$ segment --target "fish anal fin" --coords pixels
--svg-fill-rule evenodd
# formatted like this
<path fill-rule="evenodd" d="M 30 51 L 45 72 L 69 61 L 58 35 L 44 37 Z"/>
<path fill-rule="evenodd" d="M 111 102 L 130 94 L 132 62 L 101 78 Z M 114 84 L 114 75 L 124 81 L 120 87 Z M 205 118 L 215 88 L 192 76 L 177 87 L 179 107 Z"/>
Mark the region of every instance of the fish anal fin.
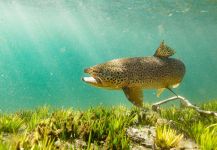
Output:
<path fill-rule="evenodd" d="M 171 48 L 165 44 L 164 45 L 164 41 L 162 41 L 159 47 L 159 49 L 158 47 L 154 55 L 154 56 L 159 57 L 169 57 L 175 54 L 175 51 Z"/>
<path fill-rule="evenodd" d="M 135 87 L 124 87 L 122 88 L 128 100 L 138 107 L 142 107 L 143 105 L 143 90 L 141 88 Z"/>
<path fill-rule="evenodd" d="M 161 89 L 157 89 L 157 97 L 158 97 L 162 94 L 165 89 L 166 88 L 159 88 Z"/>

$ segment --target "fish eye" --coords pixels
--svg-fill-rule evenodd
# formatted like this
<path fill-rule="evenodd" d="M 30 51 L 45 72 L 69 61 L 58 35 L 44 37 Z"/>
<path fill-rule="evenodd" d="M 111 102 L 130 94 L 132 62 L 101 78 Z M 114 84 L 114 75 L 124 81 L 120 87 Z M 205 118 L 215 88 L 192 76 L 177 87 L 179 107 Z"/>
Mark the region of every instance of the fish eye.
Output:
<path fill-rule="evenodd" d="M 97 73 L 97 71 L 95 70 L 92 71 L 95 73 Z"/>

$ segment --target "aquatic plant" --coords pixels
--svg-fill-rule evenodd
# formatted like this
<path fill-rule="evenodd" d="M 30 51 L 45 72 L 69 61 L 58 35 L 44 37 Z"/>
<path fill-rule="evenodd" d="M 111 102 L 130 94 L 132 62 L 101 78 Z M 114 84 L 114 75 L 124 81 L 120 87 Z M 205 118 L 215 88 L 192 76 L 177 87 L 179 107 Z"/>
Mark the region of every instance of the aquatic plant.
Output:
<path fill-rule="evenodd" d="M 100 106 L 88 109 L 84 111 L 60 108 L 54 108 L 46 106 L 37 108 L 34 110 L 24 110 L 11 114 L 0 114 L 0 122 L 1 120 L 0 129 L 1 133 L 0 140 L 0 149 L 59 149 L 57 148 L 67 149 L 130 149 L 134 141 L 126 134 L 128 129 L 133 126 L 139 128 L 143 126 L 157 126 L 156 132 L 158 133 L 155 141 L 157 146 L 166 148 L 175 146 L 181 139 L 184 134 L 187 139 L 189 137 L 196 141 L 202 149 L 207 149 L 216 147 L 216 135 L 217 129 L 216 125 L 217 119 L 213 116 L 204 116 L 189 108 L 179 108 L 173 107 L 161 109 L 160 113 L 153 112 L 150 105 L 144 105 L 144 109 L 133 107 L 129 109 L 123 106 L 108 107 Z M 217 105 L 217 102 L 209 102 L 209 104 L 202 104 L 206 110 L 211 106 L 215 112 L 217 107 L 212 105 Z M 159 120 L 166 120 L 163 124 L 159 124 Z"/>
<path fill-rule="evenodd" d="M 16 113 L 25 123 L 27 129 L 31 131 L 35 128 L 36 128 L 36 127 L 40 121 L 44 119 L 49 117 L 50 113 L 49 114 L 50 107 L 46 105 L 45 106 L 39 107 L 37 107 L 34 111 L 30 110 L 21 110 L 21 111 Z"/>
<path fill-rule="evenodd" d="M 97 143 L 101 141 L 105 141 L 105 144 L 107 148 L 111 149 L 116 148 L 121 149 L 130 147 L 126 144 L 129 140 L 126 136 L 126 128 L 130 126 L 134 121 L 134 116 L 129 114 L 129 112 L 124 107 L 114 108 L 109 109 L 107 108 L 99 107 L 95 109 L 92 108 L 86 112 L 88 113 L 82 114 L 81 121 L 82 119 L 80 131 L 79 132 L 85 141 L 94 142 L 94 141 L 98 141 Z"/>
<path fill-rule="evenodd" d="M 155 142 L 156 146 L 162 149 L 168 149 L 177 147 L 181 140 L 182 140 L 183 136 L 183 134 L 177 134 L 177 132 L 173 129 L 168 126 L 164 125 L 162 126 L 158 126 L 156 129 L 156 137 Z"/>
<path fill-rule="evenodd" d="M 207 150 L 211 149 L 209 150 L 217 150 L 217 124 L 212 124 L 214 125 L 211 125 L 207 127 L 202 129 L 197 135 L 196 139 L 197 143 L 199 143 L 201 149 Z"/>
<path fill-rule="evenodd" d="M 11 145 L 10 147 L 9 143 L 3 142 L 1 140 L 0 145 L 0 150 L 6 150 L 11 149 Z"/>
<path fill-rule="evenodd" d="M 216 130 L 215 133 L 214 128 L 210 128 L 208 131 L 207 129 L 210 125 L 215 124 L 216 124 L 217 120 L 217 118 L 213 116 L 200 115 L 200 114 L 189 108 L 180 108 L 170 107 L 172 108 L 162 109 L 161 112 L 161 116 L 167 119 L 167 120 L 171 120 L 174 125 L 175 128 L 186 135 L 186 136 L 190 137 L 196 141 L 201 147 L 205 147 L 206 143 L 206 137 L 208 141 L 209 139 L 209 144 L 206 145 L 216 145 L 217 143 L 214 137 L 213 136 L 214 133 L 216 134 Z M 210 110 L 217 111 L 217 105 L 216 101 L 211 101 L 200 105 L 202 106 L 200 107 L 205 110 Z"/>
<path fill-rule="evenodd" d="M 2 114 L 0 117 L 0 132 L 16 133 L 17 133 L 19 129 L 23 123 L 23 120 L 17 115 L 10 115 Z"/>
<path fill-rule="evenodd" d="M 144 104 L 142 109 L 137 107 L 132 107 L 130 111 L 130 113 L 133 117 L 134 115 L 134 123 L 138 125 L 152 125 L 154 126 L 159 118 L 160 118 L 159 114 L 151 110 L 151 105 L 147 104 Z"/>
<path fill-rule="evenodd" d="M 211 100 L 205 103 L 203 103 L 201 104 L 201 108 L 205 110 L 217 111 L 217 101 L 215 100 Z"/>
<path fill-rule="evenodd" d="M 36 144 L 33 145 L 32 149 L 37 150 L 53 150 L 54 148 L 53 144 L 54 146 L 54 140 L 53 140 L 46 136 L 47 137 L 45 137 Z"/>

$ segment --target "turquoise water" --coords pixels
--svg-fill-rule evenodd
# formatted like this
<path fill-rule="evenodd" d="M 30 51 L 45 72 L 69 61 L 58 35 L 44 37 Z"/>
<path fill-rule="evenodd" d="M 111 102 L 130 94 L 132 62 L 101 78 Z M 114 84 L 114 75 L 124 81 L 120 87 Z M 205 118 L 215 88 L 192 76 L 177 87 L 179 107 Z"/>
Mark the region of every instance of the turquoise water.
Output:
<path fill-rule="evenodd" d="M 114 91 L 95 88 L 84 83 L 79 79 L 84 76 L 83 69 L 90 66 L 107 61 L 111 59 L 123 57 L 146 56 L 152 55 L 162 40 L 175 49 L 177 53 L 174 57 L 183 60 L 186 66 L 187 71 L 184 79 L 179 88 L 175 89 L 177 93 L 186 97 L 195 103 L 201 102 L 210 99 L 217 98 L 217 5 L 217 1 L 213 0 L 196 0 L 181 1 L 167 0 L 161 1 L 155 0 L 151 1 L 147 0 L 120 0 L 116 1 L 96 0 L 21 0 L 9 1 L 0 0 L 0 7 L 0 109 L 10 111 L 25 108 L 31 108 L 47 104 L 62 107 L 73 107 L 81 109 L 101 104 L 110 106 L 113 105 L 123 104 L 131 106 L 125 97 L 122 91 Z M 160 98 L 157 98 L 154 90 L 146 90 L 144 93 L 145 101 L 151 103 L 167 97 L 171 96 L 171 92 L 165 91 Z"/>

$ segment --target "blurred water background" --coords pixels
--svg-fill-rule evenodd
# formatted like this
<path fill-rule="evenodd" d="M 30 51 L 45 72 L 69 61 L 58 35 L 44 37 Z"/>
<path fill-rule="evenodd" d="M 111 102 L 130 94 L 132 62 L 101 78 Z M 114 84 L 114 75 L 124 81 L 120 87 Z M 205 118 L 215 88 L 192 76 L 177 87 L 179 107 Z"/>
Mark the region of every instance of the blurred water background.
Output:
<path fill-rule="evenodd" d="M 84 83 L 79 79 L 84 76 L 83 69 L 90 66 L 107 61 L 111 59 L 124 57 L 147 56 L 152 55 L 163 39 L 164 41 L 178 52 L 172 57 L 181 59 L 185 63 L 187 70 L 185 77 L 179 88 L 175 89 L 177 93 L 190 99 L 193 103 L 197 103 L 212 99 L 217 98 L 217 0 L 163 0 L 161 1 L 155 0 L 71 0 L 2 0 L 0 2 L 0 109 L 3 111 L 12 111 L 20 109 L 32 108 L 46 104 L 61 107 L 74 107 L 79 109 L 83 109 L 101 104 L 109 106 L 121 104 L 131 106 L 122 91 L 113 91 L 94 88 Z M 170 92 L 166 91 L 157 99 L 155 90 L 146 90 L 144 93 L 145 102 L 151 103 L 167 97 L 172 96 Z"/>

